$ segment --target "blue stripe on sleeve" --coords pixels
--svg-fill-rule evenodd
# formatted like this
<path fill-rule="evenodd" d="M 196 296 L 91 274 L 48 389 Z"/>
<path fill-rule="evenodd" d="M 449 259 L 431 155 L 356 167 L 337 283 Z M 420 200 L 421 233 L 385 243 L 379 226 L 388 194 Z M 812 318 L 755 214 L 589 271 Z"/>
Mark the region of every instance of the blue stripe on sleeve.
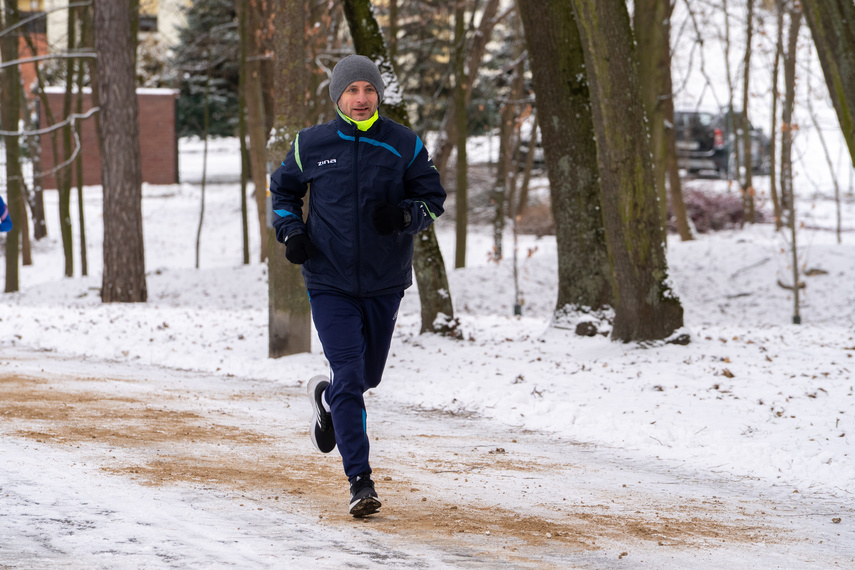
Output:
<path fill-rule="evenodd" d="M 423 143 L 419 137 L 417 135 L 415 149 L 413 157 L 407 167 L 408 168 L 411 166 L 415 159 L 424 147 Z"/>

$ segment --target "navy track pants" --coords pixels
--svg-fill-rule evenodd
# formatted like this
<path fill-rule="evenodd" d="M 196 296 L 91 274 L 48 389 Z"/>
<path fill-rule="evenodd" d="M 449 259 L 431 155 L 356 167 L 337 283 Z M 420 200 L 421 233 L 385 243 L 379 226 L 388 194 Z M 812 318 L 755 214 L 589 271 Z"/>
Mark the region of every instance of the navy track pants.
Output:
<path fill-rule="evenodd" d="M 331 410 L 337 445 L 342 458 L 345 473 L 349 479 L 371 470 L 369 463 L 369 442 L 366 425 L 367 419 L 363 396 L 364 392 L 377 386 L 381 381 L 403 292 L 371 297 L 355 297 L 338 291 L 309 291 L 314 322 L 331 370 L 331 383 L 325 394 Z"/>

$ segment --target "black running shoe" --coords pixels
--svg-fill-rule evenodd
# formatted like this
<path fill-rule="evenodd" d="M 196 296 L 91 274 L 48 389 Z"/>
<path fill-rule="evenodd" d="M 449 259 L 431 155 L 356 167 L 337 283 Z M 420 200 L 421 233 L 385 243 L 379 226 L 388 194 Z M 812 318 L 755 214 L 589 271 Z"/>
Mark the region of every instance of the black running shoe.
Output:
<path fill-rule="evenodd" d="M 350 514 L 355 517 L 362 517 L 376 513 L 382 505 L 379 500 L 369 473 L 365 473 L 357 476 L 351 484 L 350 490 L 351 494 L 351 498 L 349 510 Z"/>
<path fill-rule="evenodd" d="M 311 400 L 313 411 L 312 423 L 310 429 L 310 437 L 312 442 L 317 449 L 323 453 L 330 453 L 336 446 L 336 442 L 331 413 L 325 410 L 322 403 L 322 395 L 324 391 L 329 385 L 327 377 L 318 375 L 312 378 L 308 385 L 308 393 Z"/>

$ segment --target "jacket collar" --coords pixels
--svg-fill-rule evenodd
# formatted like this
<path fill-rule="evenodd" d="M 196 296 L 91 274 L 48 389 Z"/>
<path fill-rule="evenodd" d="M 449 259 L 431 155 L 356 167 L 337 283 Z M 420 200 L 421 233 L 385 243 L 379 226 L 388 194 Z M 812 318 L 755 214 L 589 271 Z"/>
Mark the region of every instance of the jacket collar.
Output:
<path fill-rule="evenodd" d="M 338 129 L 344 133 L 351 135 L 359 134 L 361 136 L 370 135 L 377 132 L 380 124 L 385 120 L 378 112 L 374 113 L 376 118 L 367 130 L 362 130 L 357 127 L 356 122 L 345 115 L 336 107 L 336 116 L 334 121 Z"/>

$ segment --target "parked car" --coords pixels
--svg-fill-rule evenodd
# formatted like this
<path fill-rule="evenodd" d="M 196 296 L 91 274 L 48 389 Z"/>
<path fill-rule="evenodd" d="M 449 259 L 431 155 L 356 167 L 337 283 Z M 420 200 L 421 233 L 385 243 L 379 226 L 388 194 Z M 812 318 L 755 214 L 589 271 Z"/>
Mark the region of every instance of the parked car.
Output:
<path fill-rule="evenodd" d="M 742 131 L 734 127 L 734 122 L 727 111 L 716 114 L 704 111 L 675 111 L 676 148 L 679 166 L 691 175 L 709 173 L 728 179 L 735 177 L 737 147 L 736 142 L 737 135 L 741 136 Z M 753 172 L 760 174 L 768 174 L 770 167 L 769 139 L 763 132 L 749 123 L 752 145 L 751 151 Z M 735 116 L 739 117 L 741 113 L 735 110 Z"/>
<path fill-rule="evenodd" d="M 536 145 L 534 149 L 533 160 L 533 168 L 537 169 L 541 169 L 545 168 L 545 157 L 542 145 L 541 132 L 540 128 L 534 129 L 534 123 L 533 118 L 530 114 L 522 123 L 519 133 L 520 139 L 516 151 L 515 159 L 520 170 L 524 169 L 526 164 L 531 142 L 532 132 L 533 128 L 535 132 L 535 141 Z"/>
<path fill-rule="evenodd" d="M 541 169 L 545 167 L 545 157 L 539 130 L 537 134 L 536 144 L 533 157 L 533 168 L 537 169 Z M 518 166 L 521 170 L 524 168 L 527 160 L 530 146 L 530 138 L 523 138 L 519 144 L 516 158 Z"/>

